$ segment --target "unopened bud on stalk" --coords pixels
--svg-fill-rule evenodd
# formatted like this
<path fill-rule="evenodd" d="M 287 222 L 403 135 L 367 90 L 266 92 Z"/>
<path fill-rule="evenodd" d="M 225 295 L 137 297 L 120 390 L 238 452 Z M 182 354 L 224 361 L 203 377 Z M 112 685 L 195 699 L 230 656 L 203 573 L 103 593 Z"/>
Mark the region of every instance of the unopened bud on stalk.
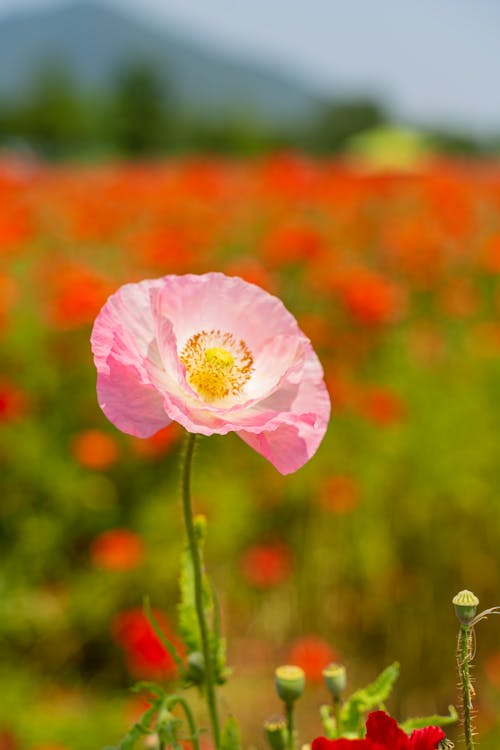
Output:
<path fill-rule="evenodd" d="M 278 667 L 275 671 L 275 685 L 277 693 L 281 700 L 287 705 L 291 704 L 301 697 L 305 687 L 305 674 L 303 669 L 294 665 L 286 665 Z"/>
<path fill-rule="evenodd" d="M 193 684 L 199 685 L 203 683 L 205 678 L 205 666 L 203 653 L 196 651 L 190 653 L 187 658 L 188 670 L 188 678 Z"/>
<path fill-rule="evenodd" d="M 454 605 L 456 616 L 462 625 L 469 625 L 475 617 L 479 600 L 470 590 L 463 590 L 454 597 L 452 601 Z"/>
<path fill-rule="evenodd" d="M 334 699 L 340 699 L 346 687 L 346 670 L 344 666 L 336 663 L 331 663 L 325 668 L 324 668 L 322 673 L 324 678 L 327 690 Z"/>
<path fill-rule="evenodd" d="M 287 729 L 285 717 L 277 716 L 269 719 L 264 722 L 264 728 L 268 742 L 272 749 L 273 750 L 284 750 L 287 746 Z"/>

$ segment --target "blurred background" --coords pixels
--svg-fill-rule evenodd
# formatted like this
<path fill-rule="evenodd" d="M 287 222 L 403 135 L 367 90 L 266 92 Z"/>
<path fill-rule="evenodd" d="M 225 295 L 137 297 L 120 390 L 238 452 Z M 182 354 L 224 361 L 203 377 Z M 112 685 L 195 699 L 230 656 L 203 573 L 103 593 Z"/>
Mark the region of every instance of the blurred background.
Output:
<path fill-rule="evenodd" d="M 173 664 L 151 634 L 141 610 L 146 593 L 174 642 L 182 526 L 178 494 L 178 467 L 182 436 L 174 424 L 147 441 L 125 436 L 109 425 L 97 406 L 89 337 L 95 314 L 119 284 L 165 274 L 222 270 L 259 284 L 285 301 L 321 356 L 333 405 L 330 429 L 316 456 L 298 474 L 284 478 L 233 435 L 200 440 L 194 479 L 194 505 L 209 518 L 208 565 L 219 591 L 233 677 L 224 691 L 223 711 L 242 718 L 245 747 L 264 748 L 261 722 L 280 709 L 271 684 L 275 665 L 291 661 L 305 667 L 309 686 L 298 710 L 302 742 L 321 732 L 317 706 L 326 701 L 320 671 L 332 658 L 346 664 L 352 691 L 398 658 L 402 674 L 388 708 L 399 718 L 445 711 L 456 700 L 455 643 L 457 626 L 450 600 L 459 589 L 472 588 L 486 608 L 499 603 L 500 355 L 500 58 L 497 41 L 500 7 L 488 0 L 402 1 L 272 0 L 250 3 L 221 0 L 95 0 L 57 3 L 0 0 L 0 692 L 0 750 L 92 750 L 116 743 L 143 705 L 129 690 L 135 679 L 172 679 Z M 500 630 L 493 618 L 480 626 L 476 661 L 478 726 L 485 750 L 498 747 L 500 735 Z"/>

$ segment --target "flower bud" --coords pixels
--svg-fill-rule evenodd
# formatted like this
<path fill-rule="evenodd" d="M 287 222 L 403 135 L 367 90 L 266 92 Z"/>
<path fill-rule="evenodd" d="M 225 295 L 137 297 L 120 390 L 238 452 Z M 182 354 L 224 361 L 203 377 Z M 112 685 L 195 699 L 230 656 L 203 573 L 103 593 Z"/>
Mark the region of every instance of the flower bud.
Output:
<path fill-rule="evenodd" d="M 280 716 L 269 718 L 264 723 L 264 727 L 267 739 L 272 750 L 285 750 L 287 743 L 287 733 L 286 722 L 284 718 Z"/>
<path fill-rule="evenodd" d="M 463 590 L 454 597 L 452 601 L 454 605 L 456 615 L 462 625 L 469 625 L 475 616 L 479 600 L 471 591 Z"/>
<path fill-rule="evenodd" d="M 330 663 L 323 671 L 323 675 L 327 690 L 334 699 L 340 699 L 346 687 L 346 670 L 344 666 L 336 663 Z"/>
<path fill-rule="evenodd" d="M 187 678 L 189 681 L 196 685 L 200 685 L 204 682 L 205 676 L 205 670 L 204 657 L 202 653 L 198 651 L 194 651 L 189 654 L 187 660 L 188 667 Z"/>
<path fill-rule="evenodd" d="M 285 665 L 278 667 L 275 671 L 275 685 L 278 695 L 285 704 L 291 704 L 301 696 L 305 687 L 305 674 L 303 669 L 294 665 Z"/>

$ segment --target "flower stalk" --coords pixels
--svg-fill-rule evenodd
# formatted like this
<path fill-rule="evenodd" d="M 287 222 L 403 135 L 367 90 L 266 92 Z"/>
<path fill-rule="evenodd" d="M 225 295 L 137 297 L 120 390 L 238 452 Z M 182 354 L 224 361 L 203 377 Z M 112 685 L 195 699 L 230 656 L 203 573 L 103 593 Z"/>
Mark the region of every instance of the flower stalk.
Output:
<path fill-rule="evenodd" d="M 305 673 L 300 667 L 293 665 L 286 665 L 278 667 L 275 671 L 275 686 L 277 694 L 284 703 L 287 729 L 287 744 L 288 750 L 295 750 L 295 737 L 294 706 L 296 701 L 300 698 L 304 691 L 305 683 Z"/>
<path fill-rule="evenodd" d="M 193 567 L 195 604 L 200 634 L 204 663 L 204 678 L 205 696 L 211 724 L 215 749 L 218 750 L 220 746 L 220 731 L 215 690 L 214 671 L 209 642 L 209 627 L 205 617 L 203 602 L 203 573 L 196 535 L 191 503 L 191 471 L 194 449 L 196 441 L 196 434 L 188 433 L 182 468 L 182 500 L 184 520 L 188 542 L 189 550 Z"/>
<path fill-rule="evenodd" d="M 472 630 L 470 626 L 462 624 L 460 627 L 458 639 L 458 664 L 460 684 L 462 693 L 462 702 L 463 722 L 465 742 L 467 750 L 474 750 L 473 729 L 473 706 L 472 702 L 473 690 L 470 673 L 470 664 L 472 640 Z"/>
<path fill-rule="evenodd" d="M 471 591 L 463 590 L 452 599 L 456 615 L 460 623 L 457 651 L 457 661 L 461 694 L 462 721 L 464 730 L 464 737 L 467 750 L 474 750 L 475 746 L 473 736 L 474 732 L 473 721 L 473 708 L 472 699 L 474 692 L 471 680 L 470 667 L 473 652 L 474 632 L 474 625 L 477 620 L 476 613 L 479 600 Z"/>

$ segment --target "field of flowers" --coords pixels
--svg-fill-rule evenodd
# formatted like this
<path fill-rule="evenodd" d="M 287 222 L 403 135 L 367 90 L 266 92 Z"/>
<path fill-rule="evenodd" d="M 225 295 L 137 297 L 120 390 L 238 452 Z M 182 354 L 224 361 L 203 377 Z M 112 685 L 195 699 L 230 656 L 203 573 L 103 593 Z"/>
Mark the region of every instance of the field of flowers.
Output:
<path fill-rule="evenodd" d="M 285 153 L 250 161 L 187 158 L 151 164 L 50 167 L 6 157 L 0 164 L 0 495 L 0 750 L 91 750 L 115 743 L 140 709 L 140 700 L 127 689 L 137 679 L 169 679 L 173 663 L 152 635 L 141 608 L 143 595 L 148 594 L 158 618 L 175 641 L 178 562 L 183 545 L 177 481 L 181 431 L 175 424 L 146 440 L 128 437 L 109 424 L 97 404 L 89 337 L 94 318 L 109 294 L 125 282 L 171 274 L 219 270 L 254 282 L 280 297 L 297 318 L 321 358 L 334 409 L 329 430 L 316 456 L 297 474 L 284 477 L 234 435 L 200 439 L 193 484 L 195 509 L 208 518 L 207 560 L 219 592 L 233 675 L 224 705 L 244 720 L 246 744 L 264 748 L 261 722 L 278 709 L 272 683 L 274 667 L 287 661 L 304 666 L 309 686 L 298 708 L 308 741 L 320 731 L 316 708 L 324 698 L 320 671 L 332 658 L 346 664 L 351 688 L 369 680 L 397 658 L 402 673 L 389 707 L 394 715 L 444 713 L 456 699 L 455 653 L 457 625 L 450 599 L 461 588 L 473 589 L 485 607 L 499 603 L 500 527 L 500 166 L 435 160 L 409 172 L 375 172 L 338 161 L 313 161 L 297 154 Z M 484 749 L 497 747 L 500 736 L 500 625 L 493 620 L 481 625 L 476 660 L 478 723 Z"/>

